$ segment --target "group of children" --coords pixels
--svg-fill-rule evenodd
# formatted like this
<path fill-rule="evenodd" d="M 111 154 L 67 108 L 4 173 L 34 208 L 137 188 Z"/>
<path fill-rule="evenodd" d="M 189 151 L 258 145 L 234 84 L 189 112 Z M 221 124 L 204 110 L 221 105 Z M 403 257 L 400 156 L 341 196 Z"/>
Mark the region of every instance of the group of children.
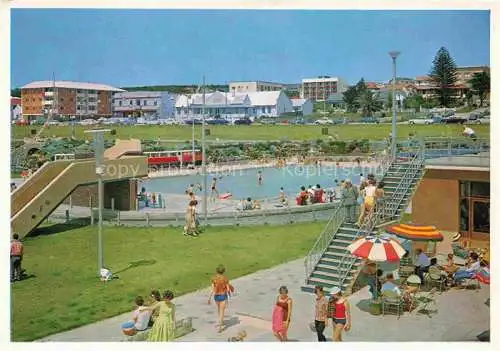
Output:
<path fill-rule="evenodd" d="M 320 203 L 324 203 L 326 199 L 325 196 L 325 191 L 321 187 L 319 183 L 313 188 L 310 184 L 307 190 L 306 190 L 305 186 L 301 186 L 301 190 L 297 197 L 296 196 L 296 201 L 297 205 L 302 206 L 310 204 Z"/>

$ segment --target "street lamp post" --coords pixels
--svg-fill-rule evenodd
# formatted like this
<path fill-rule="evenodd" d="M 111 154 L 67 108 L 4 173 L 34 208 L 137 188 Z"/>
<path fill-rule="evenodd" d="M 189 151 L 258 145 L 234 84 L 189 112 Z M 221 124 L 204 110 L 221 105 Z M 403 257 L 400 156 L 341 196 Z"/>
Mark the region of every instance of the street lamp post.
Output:
<path fill-rule="evenodd" d="M 94 141 L 95 165 L 95 170 L 98 180 L 98 276 L 100 276 L 100 272 L 102 268 L 104 268 L 103 250 L 102 239 L 103 204 L 104 202 L 103 195 L 104 191 L 103 186 L 103 180 L 102 178 L 105 172 L 103 163 L 104 151 L 104 133 L 108 132 L 111 130 L 103 129 L 99 129 L 95 130 L 88 130 L 84 133 L 92 133 Z"/>
<path fill-rule="evenodd" d="M 205 137 L 205 103 L 206 105 L 205 96 L 205 77 L 203 77 L 203 87 L 202 85 L 203 90 L 202 113 L 202 168 L 203 184 L 204 194 L 203 203 L 204 219 L 205 223 L 207 222 L 208 212 L 208 201 L 207 178 L 206 158 Z"/>
<path fill-rule="evenodd" d="M 396 111 L 396 59 L 401 53 L 397 51 L 392 51 L 388 53 L 392 59 L 393 63 L 393 70 L 392 93 L 392 122 L 391 145 L 391 154 L 394 159 L 396 156 L 396 140 L 397 132 L 396 128 L 397 124 Z"/>

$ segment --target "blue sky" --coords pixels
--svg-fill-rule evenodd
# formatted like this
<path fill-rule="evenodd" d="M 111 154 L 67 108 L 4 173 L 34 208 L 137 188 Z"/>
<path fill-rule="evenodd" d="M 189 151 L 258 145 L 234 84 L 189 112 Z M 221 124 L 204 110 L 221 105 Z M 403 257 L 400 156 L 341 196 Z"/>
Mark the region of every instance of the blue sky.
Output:
<path fill-rule="evenodd" d="M 17 87 L 35 80 L 50 80 L 54 71 L 57 79 L 96 82 L 120 86 L 174 84 L 198 84 L 204 74 L 208 83 L 223 83 L 233 80 L 263 80 L 290 83 L 300 82 L 302 78 L 324 75 L 340 76 L 352 84 L 363 77 L 368 81 L 387 81 L 392 75 L 391 61 L 387 52 L 394 49 L 403 52 L 398 61 L 398 76 L 413 77 L 428 73 L 434 55 L 441 46 L 447 47 L 458 66 L 490 64 L 490 26 L 489 11 L 301 11 L 169 10 L 13 9 L 11 17 L 11 87 Z"/>

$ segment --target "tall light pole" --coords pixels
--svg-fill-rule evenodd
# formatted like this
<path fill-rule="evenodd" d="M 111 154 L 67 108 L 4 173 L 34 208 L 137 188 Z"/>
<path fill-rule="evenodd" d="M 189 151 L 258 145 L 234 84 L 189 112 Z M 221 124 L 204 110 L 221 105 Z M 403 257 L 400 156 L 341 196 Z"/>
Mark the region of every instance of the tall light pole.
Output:
<path fill-rule="evenodd" d="M 203 183 L 204 195 L 203 202 L 204 220 L 206 224 L 208 214 L 208 202 L 207 179 L 206 159 L 205 136 L 205 102 L 206 104 L 205 97 L 205 78 L 203 75 L 203 83 L 202 87 L 203 91 L 202 112 L 202 169 Z"/>
<path fill-rule="evenodd" d="M 103 195 L 104 191 L 103 186 L 103 180 L 102 178 L 105 172 L 103 163 L 104 151 L 104 133 L 108 132 L 111 130 L 103 129 L 99 129 L 95 130 L 88 130 L 84 133 L 92 133 L 94 140 L 95 166 L 95 171 L 98 178 L 98 276 L 100 276 L 100 272 L 102 268 L 104 268 L 103 250 L 102 239 L 103 204 L 104 202 Z"/>
<path fill-rule="evenodd" d="M 392 59 L 393 63 L 393 70 L 392 93 L 392 121 L 391 154 L 394 159 L 396 156 L 396 138 L 397 132 L 396 127 L 397 123 L 396 112 L 396 59 L 401 53 L 397 51 L 392 51 L 388 53 Z"/>

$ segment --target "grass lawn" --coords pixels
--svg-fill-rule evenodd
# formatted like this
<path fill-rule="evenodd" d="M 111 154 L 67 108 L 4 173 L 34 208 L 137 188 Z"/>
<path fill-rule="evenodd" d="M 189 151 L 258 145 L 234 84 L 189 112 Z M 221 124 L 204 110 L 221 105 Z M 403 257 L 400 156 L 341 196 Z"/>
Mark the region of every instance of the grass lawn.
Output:
<path fill-rule="evenodd" d="M 206 138 L 211 141 L 217 139 L 226 140 L 278 140 L 285 137 L 291 140 L 307 140 L 325 138 L 321 133 L 322 126 L 313 126 L 253 125 L 251 126 L 208 126 L 211 135 Z M 119 138 L 126 139 L 130 138 L 147 139 L 165 139 L 187 141 L 191 140 L 192 136 L 191 126 L 123 126 L 121 127 L 110 127 L 116 130 L 116 137 L 108 134 L 106 138 Z M 391 130 L 391 124 L 368 125 L 368 124 L 348 125 L 339 125 L 329 126 L 329 134 L 341 140 L 358 140 L 362 139 L 381 140 L 388 137 Z M 398 137 L 405 138 L 411 133 L 415 133 L 419 136 L 456 137 L 461 135 L 462 127 L 458 125 L 398 125 Z M 54 136 L 68 137 L 72 134 L 69 126 L 53 126 L 43 131 L 42 136 Z M 23 138 L 28 136 L 29 130 L 34 127 L 12 126 L 12 138 Z M 473 127 L 479 137 L 489 137 L 489 125 L 477 125 Z M 84 134 L 84 130 L 92 128 L 78 126 L 76 130 L 76 137 L 82 139 L 91 139 L 90 134 Z M 195 126 L 195 137 L 201 140 L 201 126 Z"/>
<path fill-rule="evenodd" d="M 225 227 L 210 228 L 198 238 L 183 237 L 179 228 L 138 228 L 104 227 L 105 264 L 121 278 L 108 283 L 100 283 L 96 277 L 97 255 L 97 233 L 95 227 L 70 227 L 63 225 L 54 225 L 39 229 L 40 236 L 25 239 L 25 255 L 23 266 L 33 277 L 12 285 L 12 341 L 28 341 L 117 315 L 132 310 L 134 296 L 139 295 L 148 296 L 151 288 L 172 289 L 177 296 L 209 286 L 209 280 L 218 264 L 224 264 L 231 279 L 305 256 L 324 227 L 324 222 L 279 226 Z"/>

